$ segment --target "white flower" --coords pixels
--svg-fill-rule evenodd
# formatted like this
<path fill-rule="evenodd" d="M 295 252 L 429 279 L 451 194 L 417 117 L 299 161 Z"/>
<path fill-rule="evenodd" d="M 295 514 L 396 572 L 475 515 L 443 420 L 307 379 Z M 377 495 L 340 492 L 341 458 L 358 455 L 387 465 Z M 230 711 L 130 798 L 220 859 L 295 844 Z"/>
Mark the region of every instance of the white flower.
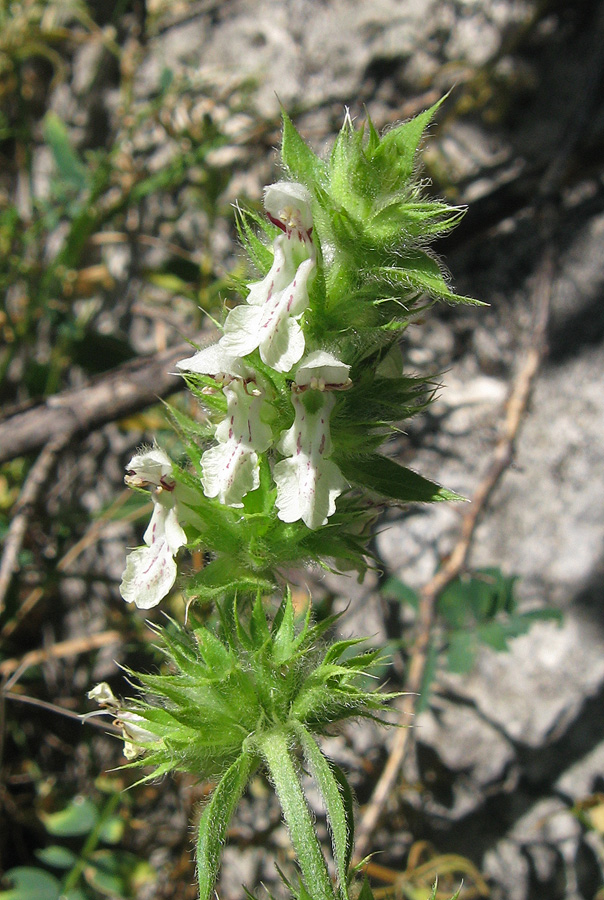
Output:
<path fill-rule="evenodd" d="M 259 468 L 258 453 L 266 451 L 273 441 L 270 427 L 261 420 L 264 403 L 264 392 L 251 381 L 234 379 L 222 388 L 227 400 L 227 416 L 218 426 L 215 434 L 218 444 L 205 452 L 202 457 L 202 482 L 205 495 L 210 498 L 217 497 L 221 503 L 239 507 L 244 496 L 259 486 Z"/>
<path fill-rule="evenodd" d="M 343 363 L 327 351 L 318 350 L 309 354 L 296 370 L 295 383 L 298 387 L 309 387 L 320 391 L 329 390 L 339 390 L 347 388 L 350 384 L 349 373 L 351 367 Z"/>
<path fill-rule="evenodd" d="M 126 468 L 125 482 L 132 487 L 161 486 L 171 490 L 174 483 L 172 477 L 172 462 L 165 452 L 157 447 L 152 447 L 134 455 Z"/>
<path fill-rule="evenodd" d="M 224 334 L 219 343 L 226 353 L 234 357 L 245 357 L 258 347 L 262 361 L 277 371 L 288 372 L 303 355 L 305 347 L 304 335 L 298 321 L 308 305 L 308 283 L 315 270 L 315 251 L 310 235 L 312 224 L 309 193 L 302 185 L 280 182 L 266 188 L 264 202 L 269 218 L 285 232 L 276 237 L 273 245 L 274 259 L 270 270 L 264 279 L 251 285 L 246 302 L 232 310 L 227 317 L 224 327 Z"/>
<path fill-rule="evenodd" d="M 168 594 L 176 579 L 177 569 L 174 558 L 179 549 L 187 543 L 186 534 L 178 522 L 177 503 L 175 493 L 175 482 L 172 476 L 172 464 L 168 456 L 158 448 L 153 448 L 134 456 L 127 467 L 125 481 L 131 486 L 152 488 L 153 511 L 151 519 L 143 537 L 146 546 L 133 550 L 128 556 L 120 587 L 121 596 L 128 602 L 134 602 L 138 608 L 147 609 L 154 607 Z"/>
<path fill-rule="evenodd" d="M 233 506 L 241 506 L 242 497 L 259 486 L 259 466 L 258 453 L 266 451 L 273 441 L 270 427 L 261 419 L 266 407 L 263 390 L 256 385 L 253 371 L 239 359 L 226 352 L 219 342 L 200 351 L 192 357 L 177 363 L 179 369 L 214 376 L 223 383 L 222 389 L 227 401 L 227 411 L 225 419 L 216 428 L 215 437 L 219 443 L 202 454 L 202 484 L 205 495 L 210 498 L 217 497 L 221 503 Z"/>
<path fill-rule="evenodd" d="M 124 742 L 124 755 L 129 761 L 134 759 L 142 753 L 144 744 L 156 742 L 159 737 L 138 723 L 146 721 L 136 713 L 123 709 L 110 687 L 105 681 L 96 686 L 87 694 L 88 698 L 95 701 L 108 712 L 115 716 L 115 724 L 121 728 Z M 95 715 L 100 715 L 104 713 L 88 713 L 83 718 Z"/>
<path fill-rule="evenodd" d="M 264 206 L 271 221 L 287 233 L 296 230 L 301 240 L 305 235 L 309 236 L 313 224 L 310 193 L 303 185 L 296 183 L 281 181 L 266 187 L 264 193 Z"/>
<path fill-rule="evenodd" d="M 348 387 L 350 383 L 348 376 L 349 367 L 325 351 L 316 351 L 308 356 L 298 369 L 292 398 L 295 414 L 294 425 L 282 435 L 278 448 L 286 457 L 275 465 L 273 475 L 277 488 L 276 504 L 279 518 L 287 523 L 302 519 L 309 529 L 315 529 L 325 524 L 336 508 L 335 501 L 347 484 L 336 464 L 329 459 L 332 449 L 329 419 L 336 401 L 332 391 Z M 305 403 L 304 391 L 312 390 L 312 394 Z"/>

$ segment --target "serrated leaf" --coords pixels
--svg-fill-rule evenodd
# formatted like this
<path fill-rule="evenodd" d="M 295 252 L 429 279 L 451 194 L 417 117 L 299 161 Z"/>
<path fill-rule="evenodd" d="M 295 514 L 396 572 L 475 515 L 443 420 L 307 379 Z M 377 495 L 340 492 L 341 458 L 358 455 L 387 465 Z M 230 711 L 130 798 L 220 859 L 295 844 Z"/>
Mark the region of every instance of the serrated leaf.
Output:
<path fill-rule="evenodd" d="M 336 462 L 345 478 L 355 484 L 394 500 L 405 502 L 426 502 L 462 500 L 461 496 L 431 481 L 386 457 L 376 454 L 349 458 L 337 458 Z"/>
<path fill-rule="evenodd" d="M 90 800 L 79 795 L 63 810 L 53 813 L 41 815 L 43 822 L 48 832 L 53 835 L 65 837 L 81 835 L 89 833 L 98 821 L 99 813 L 94 803 Z"/>
<path fill-rule="evenodd" d="M 287 114 L 282 109 L 283 129 L 281 151 L 282 160 L 294 178 L 311 185 L 315 182 L 321 183 L 325 167 L 323 162 L 310 148 L 303 140 Z"/>
<path fill-rule="evenodd" d="M 254 758 L 249 754 L 244 752 L 228 769 L 215 789 L 200 819 L 197 846 L 197 868 L 199 884 L 199 900 L 209 900 L 213 895 L 214 886 L 219 868 L 223 845 L 231 817 L 248 781 L 254 765 Z"/>
<path fill-rule="evenodd" d="M 438 263 L 434 258 L 424 251 L 417 250 L 405 254 L 398 258 L 396 266 L 384 266 L 374 269 L 372 273 L 376 277 L 394 284 L 401 283 L 408 285 L 412 289 L 423 292 L 434 298 L 473 305 L 484 305 L 481 301 L 455 294 L 448 286 Z"/>
<path fill-rule="evenodd" d="M 61 884 L 59 880 L 46 871 L 32 867 L 17 867 L 5 872 L 4 879 L 12 885 L 7 891 L 0 891 L 0 900 L 58 900 L 61 893 Z"/>

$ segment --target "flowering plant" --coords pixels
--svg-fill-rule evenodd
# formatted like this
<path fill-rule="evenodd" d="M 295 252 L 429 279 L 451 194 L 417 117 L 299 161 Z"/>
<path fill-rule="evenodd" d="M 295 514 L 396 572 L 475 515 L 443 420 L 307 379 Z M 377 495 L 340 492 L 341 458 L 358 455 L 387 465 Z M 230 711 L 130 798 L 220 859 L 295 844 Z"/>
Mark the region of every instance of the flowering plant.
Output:
<path fill-rule="evenodd" d="M 182 768 L 218 782 L 200 820 L 197 856 L 200 898 L 211 897 L 228 823 L 252 773 L 261 765 L 274 784 L 301 868 L 300 896 L 329 900 L 347 898 L 352 842 L 350 793 L 344 776 L 323 754 L 314 737 L 342 719 L 379 713 L 392 695 L 364 690 L 359 681 L 380 659 L 377 651 L 356 652 L 357 639 L 329 644 L 326 637 L 334 619 L 313 624 L 311 614 L 297 624 L 285 574 L 289 568 L 313 563 L 336 569 L 367 569 L 370 526 L 381 503 L 454 500 L 457 495 L 377 452 L 402 420 L 427 407 L 434 395 L 434 381 L 404 372 L 398 338 L 412 320 L 435 301 L 475 302 L 453 293 L 428 242 L 456 225 L 463 211 L 423 197 L 416 173 L 416 149 L 438 105 L 380 137 L 371 123 L 357 130 L 347 116 L 328 161 L 315 156 L 284 114 L 282 157 L 287 177 L 264 190 L 265 217 L 238 209 L 238 233 L 260 277 L 242 288 L 244 302 L 227 313 L 220 338 L 177 364 L 184 380 L 207 414 L 201 423 L 172 408 L 171 413 L 188 458 L 177 465 L 158 447 L 142 450 L 127 465 L 126 483 L 151 492 L 154 510 L 141 547 L 130 552 L 120 590 L 125 600 L 145 609 L 157 605 L 174 587 L 179 550 L 203 548 L 210 563 L 181 580 L 186 600 L 216 605 L 217 626 L 191 618 L 188 624 L 157 629 L 170 665 L 169 674 L 138 675 L 142 696 L 121 704 L 104 684 L 90 694 L 115 716 L 123 731 L 129 764 L 155 767 L 151 776 Z M 323 797 L 331 831 L 337 883 L 331 881 L 300 781 L 300 753 Z M 285 596 L 271 614 L 272 598 Z"/>

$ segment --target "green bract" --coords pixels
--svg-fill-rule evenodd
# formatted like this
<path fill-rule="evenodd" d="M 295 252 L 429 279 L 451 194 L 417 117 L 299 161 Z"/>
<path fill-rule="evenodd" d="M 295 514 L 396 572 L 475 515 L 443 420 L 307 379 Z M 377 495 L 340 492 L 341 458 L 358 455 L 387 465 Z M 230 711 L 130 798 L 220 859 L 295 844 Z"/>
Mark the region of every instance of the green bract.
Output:
<path fill-rule="evenodd" d="M 211 897 L 219 859 L 219 852 L 232 812 L 254 770 L 263 765 L 274 785 L 306 876 L 310 868 L 320 889 L 313 896 L 334 898 L 301 784 L 298 757 L 301 753 L 323 797 L 331 829 L 340 890 L 346 897 L 346 875 L 351 853 L 352 827 L 342 788 L 343 777 L 323 755 L 313 736 L 345 718 L 376 715 L 394 695 L 367 691 L 361 683 L 380 661 L 380 651 L 353 652 L 361 640 L 346 640 L 327 645 L 322 637 L 336 617 L 312 625 L 309 612 L 302 623 L 297 625 L 289 592 L 271 623 L 266 617 L 260 596 L 255 601 L 245 626 L 235 604 L 221 604 L 221 626 L 219 635 L 203 626 L 186 630 L 174 624 L 160 631 L 165 652 L 175 670 L 167 675 L 136 675 L 145 690 L 145 700 L 128 702 L 128 713 L 146 735 L 139 748 L 143 756 L 130 765 L 153 765 L 152 777 L 173 770 L 191 771 L 202 778 L 220 778 L 201 820 L 198 855 L 201 898 Z"/>

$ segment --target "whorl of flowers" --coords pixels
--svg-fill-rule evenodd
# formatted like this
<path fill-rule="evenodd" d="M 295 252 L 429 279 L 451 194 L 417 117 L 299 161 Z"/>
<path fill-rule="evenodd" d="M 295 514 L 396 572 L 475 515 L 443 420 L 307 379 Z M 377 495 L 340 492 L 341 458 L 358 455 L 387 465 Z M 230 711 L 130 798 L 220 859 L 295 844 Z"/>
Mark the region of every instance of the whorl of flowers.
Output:
<path fill-rule="evenodd" d="M 285 116 L 282 156 L 289 178 L 268 186 L 264 193 L 264 217 L 239 211 L 239 235 L 261 277 L 244 287 L 244 302 L 227 312 L 219 339 L 176 365 L 209 416 L 205 423 L 194 422 L 175 409 L 173 415 L 190 459 L 188 468 L 177 467 L 158 447 L 135 456 L 128 465 L 127 484 L 151 490 L 153 515 L 142 546 L 130 553 L 121 589 L 125 599 L 145 609 L 157 604 L 175 583 L 177 553 L 185 544 L 204 547 L 211 563 L 188 581 L 188 596 L 218 598 L 224 590 L 248 592 L 278 584 L 280 568 L 314 560 L 364 570 L 367 528 L 380 501 L 429 501 L 455 498 L 454 494 L 376 452 L 398 423 L 429 404 L 435 388 L 429 379 L 403 373 L 397 340 L 415 313 L 438 299 L 469 302 L 450 291 L 437 260 L 426 249 L 429 239 L 453 227 L 462 213 L 444 203 L 422 199 L 415 171 L 416 150 L 436 107 L 379 138 L 372 125 L 359 131 L 346 119 L 328 162 L 321 161 L 303 141 Z"/>

